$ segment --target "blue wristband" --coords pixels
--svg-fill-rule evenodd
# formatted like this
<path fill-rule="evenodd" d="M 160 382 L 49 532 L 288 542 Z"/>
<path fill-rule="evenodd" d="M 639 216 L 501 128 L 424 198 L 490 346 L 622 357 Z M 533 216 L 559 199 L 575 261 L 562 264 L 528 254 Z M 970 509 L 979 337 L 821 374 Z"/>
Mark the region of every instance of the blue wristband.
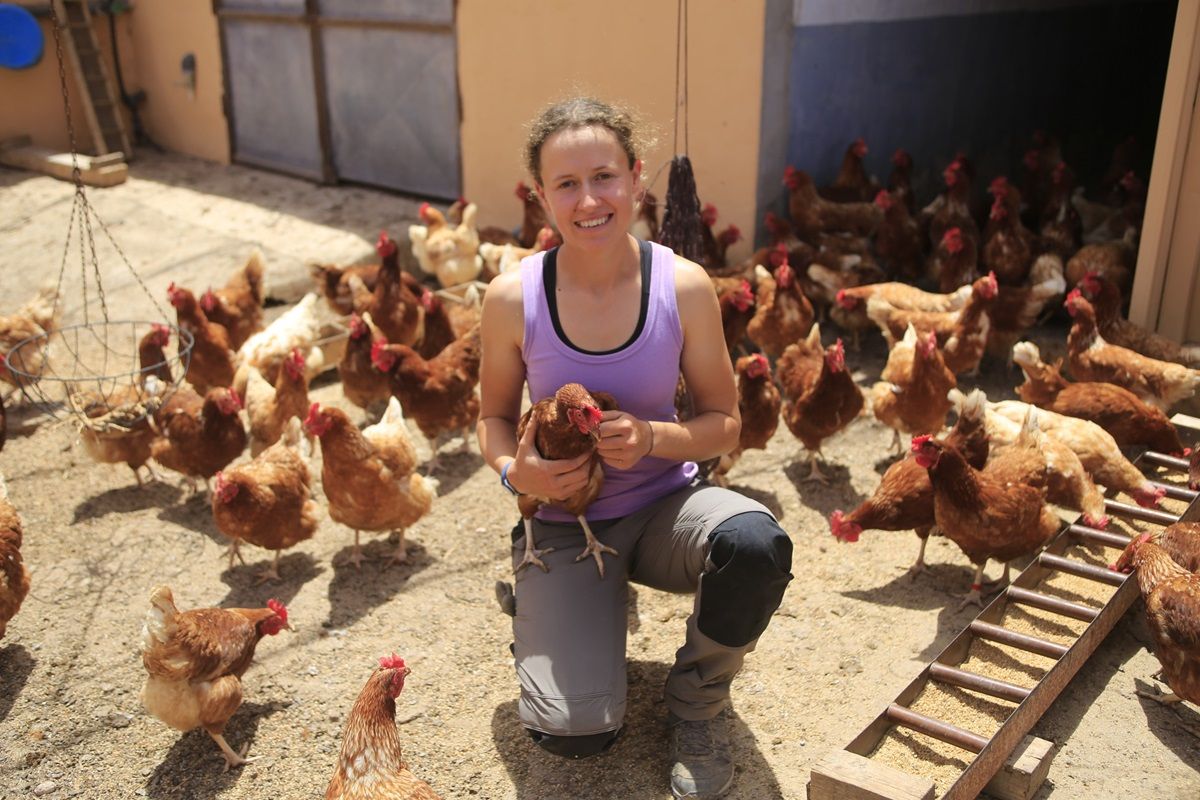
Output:
<path fill-rule="evenodd" d="M 505 464 L 500 473 L 500 481 L 502 486 L 511 494 L 515 496 L 519 496 L 522 494 L 514 488 L 509 481 L 507 476 L 508 472 L 514 461 L 510 461 Z"/>

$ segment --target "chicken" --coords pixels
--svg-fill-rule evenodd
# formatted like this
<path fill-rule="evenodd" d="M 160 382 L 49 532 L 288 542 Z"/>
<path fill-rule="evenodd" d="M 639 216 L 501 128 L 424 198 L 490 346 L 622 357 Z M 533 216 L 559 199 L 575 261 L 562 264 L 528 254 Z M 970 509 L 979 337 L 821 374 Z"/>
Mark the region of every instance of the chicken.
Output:
<path fill-rule="evenodd" d="M 736 281 L 733 287 L 723 289 L 717 288 L 718 300 L 726 346 L 731 353 L 742 347 L 742 343 L 749 325 L 755 315 L 755 297 L 749 280 L 742 279 Z"/>
<path fill-rule="evenodd" d="M 1015 389 L 1022 401 L 1068 416 L 1089 420 L 1107 431 L 1120 446 L 1144 446 L 1165 453 L 1181 457 L 1185 449 L 1175 427 L 1161 410 L 1144 402 L 1128 390 L 1112 384 L 1091 382 L 1068 383 L 1060 373 L 1061 358 L 1053 365 L 1044 364 L 1036 345 L 1031 342 L 1020 342 L 1013 346 L 1013 360 L 1024 372 L 1025 382 Z"/>
<path fill-rule="evenodd" d="M 594 558 L 600 577 L 604 577 L 605 569 L 601 554 L 619 555 L 616 550 L 600 542 L 591 530 L 585 515 L 587 508 L 599 495 L 604 483 L 603 467 L 596 448 L 599 440 L 599 426 L 603 410 L 617 410 L 617 402 L 611 395 L 601 392 L 590 392 L 580 384 L 570 383 L 559 388 L 554 395 L 540 400 L 524 413 L 518 423 L 516 433 L 519 440 L 530 425 L 535 425 L 534 442 L 541 457 L 554 460 L 577 458 L 588 452 L 592 454 L 588 462 L 588 482 L 568 498 L 558 500 L 530 495 L 520 495 L 517 499 L 525 530 L 525 551 L 522 559 L 514 569 L 514 573 L 531 564 L 548 571 L 540 556 L 552 551 L 552 547 L 541 551 L 535 547 L 532 520 L 541 505 L 558 505 L 576 517 L 585 535 L 586 547 L 576 558 L 577 562 L 589 556 Z"/>
<path fill-rule="evenodd" d="M 46 347 L 25 347 L 18 353 L 12 353 L 13 348 L 25 339 L 51 333 L 59 329 L 61 317 L 57 285 L 47 285 L 38 290 L 37 294 L 11 315 L 0 317 L 0 379 L 14 387 L 4 394 L 5 398 L 11 396 L 22 380 L 8 368 L 10 364 L 25 375 L 40 376 L 45 368 Z"/>
<path fill-rule="evenodd" d="M 1017 190 L 1002 177 L 992 183 L 994 199 L 989 216 L 989 222 L 984 234 L 984 242 L 981 254 L 982 268 L 995 273 L 999 282 L 1007 286 L 1020 286 L 1025 282 L 1037 252 L 1038 243 L 1034 234 L 1022 224 L 1019 215 L 1020 202 Z"/>
<path fill-rule="evenodd" d="M 826 200 L 819 196 L 811 178 L 807 173 L 788 166 L 785 171 L 784 184 L 789 188 L 789 212 L 797 233 L 802 239 L 812 242 L 822 233 L 837 232 L 848 232 L 864 236 L 874 232 L 882 219 L 882 211 L 870 202 L 837 203 Z"/>
<path fill-rule="evenodd" d="M 1095 272 L 1086 272 L 1078 286 L 1082 293 L 1093 305 L 1099 330 L 1105 341 L 1162 361 L 1169 361 L 1195 368 L 1200 367 L 1200 346 L 1185 347 L 1174 341 L 1146 329 L 1124 318 L 1121 311 L 1122 300 L 1120 291 L 1115 284 Z"/>
<path fill-rule="evenodd" d="M 763 266 L 756 267 L 757 283 L 754 314 L 744 331 L 762 351 L 773 358 L 779 356 L 788 345 L 806 336 L 813 322 L 813 307 L 802 291 L 795 272 L 785 258 L 771 273 Z"/>
<path fill-rule="evenodd" d="M 256 456 L 278 440 L 291 417 L 304 418 L 309 407 L 308 394 L 308 382 L 305 376 L 303 355 L 295 348 L 284 362 L 272 387 L 253 366 L 249 370 L 244 403 L 249 424 L 250 455 Z"/>
<path fill-rule="evenodd" d="M 523 219 L 519 234 L 517 238 L 520 246 L 526 248 L 533 247 L 541 231 L 549 225 L 548 220 L 535 192 L 525 182 L 518 182 L 516 189 L 516 197 L 523 205 Z"/>
<path fill-rule="evenodd" d="M 105 394 L 90 389 L 74 390 L 69 394 L 69 401 L 75 410 L 88 418 L 87 422 L 79 420 L 80 439 L 90 457 L 98 463 L 126 463 L 133 472 L 139 486 L 144 485 L 140 470 L 150 459 L 152 442 L 155 436 L 148 416 L 158 409 L 162 396 L 173 383 L 164 349 L 169 342 L 169 327 L 155 323 L 138 343 L 140 370 L 129 384 L 114 387 Z"/>
<path fill-rule="evenodd" d="M 1005 563 L 1005 575 L 1001 582 L 1007 582 L 1010 560 L 1035 552 L 1057 533 L 1062 524 L 1046 505 L 1041 489 L 1021 484 L 1007 484 L 973 468 L 960 451 L 926 435 L 913 438 L 912 447 L 918 465 L 928 470 L 934 494 L 935 521 L 942 533 L 956 544 L 976 567 L 970 590 L 959 609 L 971 604 L 982 606 L 982 578 L 988 559 L 997 559 Z"/>
<path fill-rule="evenodd" d="M 7 439 L 7 414 L 4 397 L 0 395 L 0 452 L 2 452 Z M 0 368 L 3 364 L 3 356 L 0 356 Z"/>
<path fill-rule="evenodd" d="M 417 299 L 422 308 L 424 318 L 422 336 L 415 349 L 423 358 L 430 359 L 434 357 L 458 338 L 450 317 L 441 299 L 426 287 L 422 287 L 422 292 Z"/>
<path fill-rule="evenodd" d="M 718 234 L 714 233 L 714 227 L 718 218 L 718 209 L 712 203 L 706 203 L 701 210 L 701 221 L 700 232 L 704 257 L 700 263 L 710 272 L 723 270 L 727 265 L 726 254 L 729 246 L 741 239 L 740 229 L 735 225 L 730 225 Z"/>
<path fill-rule="evenodd" d="M 737 448 L 722 457 L 711 474 L 712 483 L 719 485 L 727 485 L 726 475 L 747 449 L 765 449 L 777 428 L 780 414 L 781 398 L 778 388 L 772 380 L 770 365 L 766 357 L 760 353 L 739 358 L 735 364 L 735 372 L 737 376 L 738 402 L 742 422 Z"/>
<path fill-rule="evenodd" d="M 847 515 L 838 508 L 830 516 L 831 532 L 838 541 L 849 543 L 857 542 L 864 529 L 895 531 L 913 529 L 920 540 L 920 549 L 916 560 L 907 572 L 912 579 L 926 570 L 924 555 L 928 538 L 935 524 L 933 491 L 928 472 L 910 454 L 888 468 L 873 494 Z M 962 405 L 957 422 L 945 439 L 946 443 L 962 452 L 971 466 L 982 470 L 989 454 L 989 444 L 984 423 L 986 397 L 977 389 Z"/>
<path fill-rule="evenodd" d="M 1093 307 L 1082 295 L 1079 289 L 1073 289 L 1066 299 L 1066 308 L 1074 320 L 1068 336 L 1068 363 L 1075 380 L 1112 383 L 1127 388 L 1141 399 L 1165 411 L 1169 411 L 1172 406 L 1193 396 L 1200 387 L 1200 371 L 1171 362 L 1154 359 L 1106 342 L 1099 332 Z"/>
<path fill-rule="evenodd" d="M 244 541 L 276 552 L 272 566 L 258 574 L 259 582 L 280 580 L 278 568 L 281 551 L 313 537 L 319 522 L 318 505 L 313 501 L 309 469 L 299 449 L 302 434 L 300 420 L 292 417 L 279 439 L 250 461 L 216 473 L 211 504 L 214 519 L 219 530 L 231 540 L 229 548 L 229 568 L 235 557 L 240 558 L 238 543 Z"/>
<path fill-rule="evenodd" d="M 886 190 L 880 190 L 873 203 L 883 211 L 883 218 L 875 235 L 875 252 L 880 263 L 888 273 L 908 281 L 915 281 L 924 273 L 922 236 L 918 223 L 910 216 L 907 206 L 899 199 L 893 196 Z"/>
<path fill-rule="evenodd" d="M 920 333 L 934 332 L 943 350 L 944 362 L 956 375 L 966 372 L 976 372 L 985 350 L 991 325 L 989 311 L 998 294 L 999 288 L 995 276 L 990 273 L 972 284 L 969 297 L 960 310 L 947 312 L 910 311 L 894 307 L 880 296 L 872 296 L 867 302 L 867 315 L 878 326 L 890 345 L 900 338 L 910 324 Z"/>
<path fill-rule="evenodd" d="M 1111 568 L 1126 573 L 1136 570 L 1138 585 L 1145 607 L 1146 618 L 1154 643 L 1154 651 L 1162 666 L 1162 678 L 1173 691 L 1168 696 L 1146 695 L 1167 703 L 1185 700 L 1200 704 L 1200 576 L 1177 564 L 1162 547 L 1150 540 L 1152 533 L 1146 531 L 1132 541 Z"/>
<path fill-rule="evenodd" d="M 978 277 L 978 249 L 976 241 L 968 236 L 964 236 L 961 229 L 956 226 L 947 229 L 935 250 L 932 262 L 932 277 L 937 280 L 941 292 L 953 292 L 960 287 L 973 283 Z"/>
<path fill-rule="evenodd" d="M 330 517 L 355 531 L 355 543 L 349 562 L 361 568 L 360 531 L 389 531 L 398 533 L 399 543 L 387 565 L 408 563 L 406 531 L 430 511 L 437 488 L 436 481 L 418 474 L 416 452 L 409 436 L 400 403 L 393 396 L 380 422 L 360 432 L 340 409 L 313 404 L 304 422 L 305 432 L 320 438 L 323 458 L 322 479 Z"/>
<path fill-rule="evenodd" d="M 863 162 L 869 150 L 863 138 L 859 137 L 850 144 L 845 152 L 839 172 L 832 184 L 819 190 L 819 195 L 826 200 L 843 203 L 858 202 L 869 202 L 879 191 L 879 184 L 867 175 Z"/>
<path fill-rule="evenodd" d="M 1188 571 L 1194 573 L 1200 572 L 1200 522 L 1177 522 L 1160 531 L 1151 531 L 1150 541 L 1162 547 L 1174 561 Z"/>
<path fill-rule="evenodd" d="M 30 576 L 23 563 L 20 549 L 23 542 L 23 526 L 20 516 L 10 501 L 4 477 L 0 473 L 0 640 L 4 637 L 8 624 L 19 610 L 30 589 Z"/>
<path fill-rule="evenodd" d="M 325 800 L 441 800 L 431 787 L 413 775 L 404 759 L 395 721 L 396 702 L 411 671 L 402 658 L 393 655 L 379 658 L 379 669 L 374 671 L 361 691 L 347 719 L 337 764 L 325 795 Z"/>
<path fill-rule="evenodd" d="M 382 260 L 379 277 L 374 292 L 364 296 L 356 281 L 352 278 L 348 281 L 351 288 L 352 305 L 357 314 L 370 313 L 375 323 L 390 341 L 413 346 L 422 338 L 424 309 L 418 301 L 423 288 L 415 279 L 400 269 L 397 244 L 387 236 L 386 232 L 381 232 L 376 247 Z"/>
<path fill-rule="evenodd" d="M 870 396 L 873 413 L 879 421 L 893 429 L 894 434 L 893 447 L 900 452 L 900 433 L 913 434 L 937 433 L 943 426 L 952 403 L 947 399 L 947 392 L 957 384 L 954 374 L 946 365 L 937 347 L 936 334 L 931 331 L 919 336 L 911 324 L 903 337 L 890 352 L 879 382 L 872 387 Z"/>
<path fill-rule="evenodd" d="M 1045 412 L 1028 405 L 1024 419 L 1020 423 L 990 411 L 986 414 L 986 426 L 994 455 L 1005 455 L 1002 465 L 989 461 L 983 470 L 1006 481 L 1023 483 L 1044 489 L 1050 502 L 1082 512 L 1085 525 L 1102 530 L 1107 527 L 1109 521 L 1105 511 L 1104 495 L 1084 467 L 1080 459 L 1067 445 L 1040 431 L 1038 418 Z"/>
<path fill-rule="evenodd" d="M 1066 289 L 1061 259 L 1052 252 L 1037 256 L 1029 272 L 1027 286 L 1000 286 L 997 296 L 988 309 L 990 324 L 986 351 L 995 357 L 1008 359 L 1011 367 L 1011 353 L 1013 345 L 1031 327 L 1035 324 L 1045 308 L 1062 296 Z"/>
<path fill-rule="evenodd" d="M 346 349 L 337 367 L 345 397 L 355 405 L 368 410 L 385 403 L 391 395 L 388 376 L 374 366 L 371 354 L 376 342 L 386 343 L 386 339 L 375 325 L 368 311 L 360 317 L 356 314 L 352 315 L 349 322 L 349 337 Z"/>
<path fill-rule="evenodd" d="M 331 309 L 336 313 L 343 316 L 353 313 L 354 309 L 349 281 L 351 276 L 357 277 L 363 284 L 368 293 L 375 291 L 381 265 L 373 263 L 345 266 L 330 264 L 311 264 L 310 269 L 314 280 Z"/>
<path fill-rule="evenodd" d="M 470 429 L 475 425 L 479 410 L 479 400 L 475 390 L 479 377 L 481 344 L 479 328 L 477 327 L 442 351 L 433 359 L 424 359 L 409 346 L 377 343 L 373 348 L 372 361 L 379 370 L 388 374 L 391 394 L 399 399 L 405 414 L 412 418 L 429 442 L 433 456 L 428 466 L 430 471 L 436 470 L 438 463 L 438 449 L 443 435 L 461 433 L 463 452 L 468 446 Z"/>
<path fill-rule="evenodd" d="M 912 187 L 913 160 L 910 154 L 902 148 L 898 148 L 891 157 L 892 169 L 888 179 L 887 188 L 897 202 L 903 203 L 910 214 L 914 214 L 916 210 L 915 194 Z"/>
<path fill-rule="evenodd" d="M 298 303 L 276 319 L 264 330 L 255 334 L 243 344 L 236 357 L 237 371 L 233 387 L 244 394 L 250 367 L 257 369 L 266 381 L 274 385 L 283 363 L 292 356 L 293 351 L 298 350 L 303 358 L 305 378 L 310 381 L 326 368 L 340 360 L 345 344 L 342 340 L 343 326 L 328 309 L 321 305 L 316 294 L 308 293 Z"/>
<path fill-rule="evenodd" d="M 141 703 L 150 714 L 169 726 L 185 733 L 200 726 L 211 736 L 221 750 L 225 764 L 224 772 L 253 760 L 244 758 L 248 743 L 238 753 L 233 750 L 223 736 L 224 727 L 241 704 L 243 696 L 241 678 L 252 661 L 256 647 L 263 636 L 274 636 L 284 629 L 291 630 L 286 607 L 275 599 L 268 600 L 266 608 L 246 609 L 203 608 L 182 612 L 176 607 L 170 587 L 159 585 L 150 594 L 150 606 L 142 631 L 142 661 L 148 675 L 141 692 Z"/>
<path fill-rule="evenodd" d="M 1038 416 L 1039 429 L 1075 452 L 1084 468 L 1098 484 L 1130 495 L 1140 506 L 1155 507 L 1165 494 L 1165 489 L 1150 482 L 1121 452 L 1112 436 L 1090 421 L 1062 415 L 1043 409 Z M 1023 420 L 1030 406 L 1017 400 L 989 404 L 989 410 L 1016 423 Z"/>
<path fill-rule="evenodd" d="M 151 443 L 151 455 L 160 465 L 184 475 L 190 485 L 195 488 L 195 479 L 200 478 L 206 481 L 240 455 L 246 447 L 247 437 L 239 412 L 243 407 L 236 393 L 229 389 L 218 387 L 209 390 L 198 405 L 187 398 L 171 398 L 177 402 L 166 403 L 155 421 L 162 435 Z"/>
<path fill-rule="evenodd" d="M 1079 249 L 1067 262 L 1065 276 L 1069 286 L 1075 286 L 1081 282 L 1087 273 L 1094 273 L 1116 285 L 1121 292 L 1127 291 L 1131 285 L 1133 272 L 1136 261 L 1136 248 L 1130 238 L 1099 244 L 1088 244 Z"/>
<path fill-rule="evenodd" d="M 920 212 L 919 219 L 928 220 L 929 238 L 932 248 L 936 248 L 948 229 L 958 227 L 964 235 L 977 243 L 980 239 L 980 232 L 969 208 L 970 186 L 970 167 L 964 159 L 957 158 L 942 172 L 946 190 Z"/>
<path fill-rule="evenodd" d="M 805 479 L 828 483 L 827 479 L 820 471 L 817 463 L 823 440 L 844 429 L 863 409 L 863 395 L 845 366 L 843 345 L 840 338 L 822 352 L 813 353 L 814 343 L 820 343 L 820 327 L 814 324 L 807 343 L 789 345 L 778 361 L 777 370 L 783 394 L 782 414 L 786 426 L 804 445 L 810 454 L 810 475 Z"/>
<path fill-rule="evenodd" d="M 447 287 L 475 280 L 482 268 L 482 261 L 478 253 L 480 242 L 475 223 L 477 209 L 474 204 L 468 204 L 463 211 L 461 224 L 453 227 L 447 224 L 443 216 L 426 203 L 421 206 L 419 214 L 425 225 L 413 225 L 408 228 L 414 256 L 423 272 L 436 276 L 440 286 Z M 381 320 L 377 319 L 382 328 L 387 331 Z"/>
<path fill-rule="evenodd" d="M 1049 195 L 1039 217 L 1040 223 L 1040 233 L 1045 245 L 1062 258 L 1065 264 L 1078 251 L 1082 243 L 1082 223 L 1077 211 L 1070 201 L 1074 186 L 1074 175 L 1065 162 L 1060 162 L 1052 171 Z"/>
<path fill-rule="evenodd" d="M 235 371 L 234 354 L 230 348 L 228 333 L 225 328 L 209 321 L 191 291 L 171 283 L 168 288 L 168 295 L 171 305 L 176 308 L 178 327 L 192 335 L 193 342 L 184 378 L 201 394 L 215 387 L 227 387 L 233 383 Z"/>
<path fill-rule="evenodd" d="M 1188 487 L 1193 491 L 1200 491 L 1200 445 L 1193 448 L 1189 461 L 1188 474 Z"/>
<path fill-rule="evenodd" d="M 226 329 L 230 348 L 236 351 L 249 337 L 263 328 L 263 314 L 262 309 L 265 298 L 263 279 L 264 267 L 262 253 L 256 249 L 252 253 L 245 265 L 233 275 L 223 288 L 215 290 L 209 289 L 200 297 L 200 304 L 209 321 Z"/>
<path fill-rule="evenodd" d="M 519 269 L 521 260 L 538 252 L 551 249 L 561 244 L 561 239 L 553 229 L 547 225 L 540 230 L 532 247 L 525 248 L 509 244 L 498 245 L 484 242 L 480 244 L 479 252 L 482 262 L 481 279 L 488 282 L 497 275 Z"/>

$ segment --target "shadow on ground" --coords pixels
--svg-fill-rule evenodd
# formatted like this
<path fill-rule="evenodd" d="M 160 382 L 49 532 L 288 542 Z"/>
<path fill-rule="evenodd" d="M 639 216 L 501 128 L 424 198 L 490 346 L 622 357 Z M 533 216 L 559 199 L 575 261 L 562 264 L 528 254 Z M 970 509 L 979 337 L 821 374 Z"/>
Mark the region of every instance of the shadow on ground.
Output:
<path fill-rule="evenodd" d="M 17 644 L 10 644 L 0 649 L 0 721 L 5 720 L 28 680 L 37 662 L 24 646 Z"/>

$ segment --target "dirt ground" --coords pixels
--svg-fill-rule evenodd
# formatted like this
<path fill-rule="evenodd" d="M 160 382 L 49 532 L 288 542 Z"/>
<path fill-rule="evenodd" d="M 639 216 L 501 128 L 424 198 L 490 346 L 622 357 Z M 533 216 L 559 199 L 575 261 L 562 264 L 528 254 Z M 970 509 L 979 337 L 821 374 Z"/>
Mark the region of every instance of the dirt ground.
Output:
<path fill-rule="evenodd" d="M 77 445 L 73 427 L 16 407 L 0 465 L 28 533 L 23 550 L 34 588 L 0 644 L 0 797 L 301 798 L 324 796 L 348 710 L 379 655 L 396 651 L 414 670 L 397 705 L 402 740 L 413 768 L 446 798 L 667 798 L 668 749 L 661 689 L 692 601 L 640 588 L 629 621 L 630 702 L 626 734 L 609 755 L 575 764 L 541 753 L 517 724 L 509 622 L 492 599 L 492 584 L 509 573 L 507 537 L 517 511 L 477 453 L 444 453 L 439 496 L 432 513 L 411 530 L 413 564 L 388 570 L 371 561 L 360 571 L 333 562 L 347 553 L 353 535 L 326 517 L 315 537 L 284 554 L 279 585 L 256 587 L 253 576 L 268 554 L 250 547 L 247 565 L 225 570 L 222 541 L 205 498 L 188 497 L 172 480 L 138 489 L 127 468 L 98 465 Z M 731 475 L 735 487 L 771 506 L 795 541 L 795 582 L 732 690 L 738 778 L 730 798 L 802 798 L 812 766 L 832 749 L 844 747 L 973 617 L 975 610 L 955 611 L 972 574 L 960 551 L 942 538 L 929 543 L 930 572 L 911 583 L 905 575 L 918 543 L 911 533 L 867 533 L 857 545 L 840 545 L 829 536 L 828 513 L 851 508 L 872 491 L 888 461 L 889 431 L 865 415 L 825 446 L 832 486 L 800 482 L 807 470 L 800 446 L 782 426 L 766 451 L 749 453 Z M 147 153 L 134 164 L 127 184 L 88 195 L 158 302 L 172 279 L 190 287 L 222 282 L 256 244 L 266 253 L 274 294 L 295 300 L 309 260 L 348 261 L 368 257 L 380 227 L 402 237 L 417 204 L 363 188 L 324 188 L 269 173 Z M 1038 798 L 1179 798 L 1200 796 L 1199 714 L 1191 707 L 1168 709 L 1133 694 L 1158 669 L 1136 604 L 1032 731 L 1061 747 Z M 261 606 L 270 595 L 287 602 L 297 632 L 264 640 L 244 681 L 246 699 L 225 733 L 236 748 L 247 742 L 256 762 L 223 775 L 217 749 L 202 731 L 179 735 L 141 710 L 140 631 L 150 588 L 169 583 L 180 606 Z M 0 312 L 9 312 L 59 269 L 73 191 L 68 184 L 22 172 L 0 169 Z M 162 319 L 110 248 L 99 247 L 109 313 L 115 318 Z M 882 342 L 869 336 L 861 353 L 847 356 L 862 386 L 875 381 L 884 360 Z M 83 321 L 78 254 L 71 254 L 65 284 L 68 323 Z M 980 382 L 995 398 L 1009 396 L 1016 377 L 989 361 Z M 336 379 L 318 381 L 313 399 L 345 405 Z M 1037 332 L 1044 351 L 1062 347 L 1062 326 Z M 386 553 L 387 541 L 367 538 L 369 555 Z"/>

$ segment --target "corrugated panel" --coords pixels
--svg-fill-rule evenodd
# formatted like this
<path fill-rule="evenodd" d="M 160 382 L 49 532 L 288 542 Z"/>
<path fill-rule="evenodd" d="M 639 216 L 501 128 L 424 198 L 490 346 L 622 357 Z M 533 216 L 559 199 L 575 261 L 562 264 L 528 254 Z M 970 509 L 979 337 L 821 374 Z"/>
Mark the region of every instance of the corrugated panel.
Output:
<path fill-rule="evenodd" d="M 226 19 L 224 23 L 229 63 L 227 67 L 232 100 L 236 160 L 265 166 L 318 179 L 322 177 L 311 46 L 308 29 L 301 26 Z"/>
<path fill-rule="evenodd" d="M 251 11 L 269 13 L 303 13 L 305 9 L 305 0 L 222 0 L 220 10 Z"/>
<path fill-rule="evenodd" d="M 435 24 L 450 24 L 453 20 L 453 0 L 320 0 L 320 12 L 322 16 L 346 19 L 365 19 L 398 22 L 411 22 Z"/>
<path fill-rule="evenodd" d="M 458 110 L 457 105 L 455 40 L 452 33 L 338 27 L 322 30 L 334 160 L 338 177 L 414 193 L 449 198 L 457 196 L 460 190 Z"/>

